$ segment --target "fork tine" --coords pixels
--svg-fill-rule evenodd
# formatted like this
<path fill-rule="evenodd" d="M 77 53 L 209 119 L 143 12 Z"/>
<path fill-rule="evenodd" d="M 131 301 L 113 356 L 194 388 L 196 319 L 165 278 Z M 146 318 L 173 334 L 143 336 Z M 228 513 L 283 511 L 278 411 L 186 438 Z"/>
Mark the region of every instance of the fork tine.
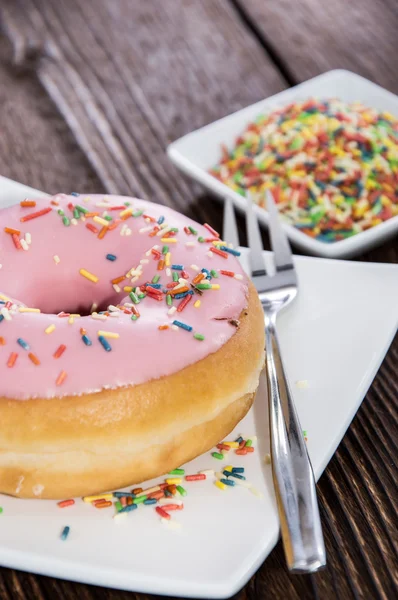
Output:
<path fill-rule="evenodd" d="M 232 201 L 230 197 L 225 197 L 224 202 L 223 230 L 223 240 L 229 243 L 232 243 L 234 248 L 239 247 L 239 238 L 237 226 L 234 209 Z"/>
<path fill-rule="evenodd" d="M 250 192 L 247 192 L 246 225 L 249 251 L 249 257 L 251 272 L 252 276 L 266 275 L 264 259 L 262 252 L 263 252 L 263 247 L 259 225 L 256 215 L 254 214 L 252 198 Z"/>
<path fill-rule="evenodd" d="M 291 250 L 286 235 L 282 228 L 279 218 L 279 214 L 272 194 L 268 189 L 266 192 L 267 205 L 267 209 L 269 217 L 269 228 L 271 245 L 274 255 L 274 261 L 276 272 L 280 272 L 286 270 L 294 268 L 292 258 Z"/>

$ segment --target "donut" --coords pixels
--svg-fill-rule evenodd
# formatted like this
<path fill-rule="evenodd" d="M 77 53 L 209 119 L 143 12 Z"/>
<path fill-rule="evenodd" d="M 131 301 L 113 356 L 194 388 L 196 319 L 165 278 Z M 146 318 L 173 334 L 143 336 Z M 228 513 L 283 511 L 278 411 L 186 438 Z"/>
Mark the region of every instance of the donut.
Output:
<path fill-rule="evenodd" d="M 209 450 L 234 428 L 251 406 L 264 362 L 263 314 L 255 289 L 240 265 L 237 250 L 224 243 L 209 225 L 201 225 L 166 207 L 138 199 L 118 196 L 60 194 L 35 200 L 27 199 L 0 212 L 0 492 L 24 498 L 62 498 L 98 493 L 128 486 L 161 475 Z"/>

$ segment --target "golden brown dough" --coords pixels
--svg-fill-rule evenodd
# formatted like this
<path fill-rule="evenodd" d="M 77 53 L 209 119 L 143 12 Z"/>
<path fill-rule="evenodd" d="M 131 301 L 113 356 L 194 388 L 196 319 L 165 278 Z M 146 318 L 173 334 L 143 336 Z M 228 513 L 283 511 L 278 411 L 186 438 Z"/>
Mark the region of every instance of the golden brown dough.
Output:
<path fill-rule="evenodd" d="M 248 306 L 242 313 L 236 332 L 218 351 L 174 374 L 139 385 L 103 391 L 89 395 L 23 401 L 0 398 L 0 492 L 20 497 L 59 498 L 85 495 L 123 487 L 161 475 L 210 449 L 230 432 L 244 416 L 251 406 L 264 360 L 263 313 L 255 290 L 250 283 Z"/>

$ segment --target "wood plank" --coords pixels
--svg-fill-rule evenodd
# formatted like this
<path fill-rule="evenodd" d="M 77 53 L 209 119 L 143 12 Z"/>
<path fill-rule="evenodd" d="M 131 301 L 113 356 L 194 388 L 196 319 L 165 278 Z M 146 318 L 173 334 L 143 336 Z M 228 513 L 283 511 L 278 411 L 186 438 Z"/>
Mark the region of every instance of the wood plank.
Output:
<path fill-rule="evenodd" d="M 323 2 L 316 0 L 302 0 L 294 2 L 290 0 L 273 0 L 266 2 L 259 0 L 232 0 L 238 9 L 257 29 L 265 45 L 271 48 L 277 60 L 287 67 L 292 80 L 297 83 L 334 68 L 344 68 L 358 73 L 388 88 L 394 93 L 398 93 L 398 80 L 396 76 L 396 59 L 398 48 L 398 38 L 396 34 L 398 26 L 398 10 L 394 0 L 330 0 Z"/>
<path fill-rule="evenodd" d="M 103 187 L 84 156 L 76 145 L 72 134 L 55 107 L 29 69 L 14 69 L 10 66 L 12 53 L 10 46 L 4 38 L 0 40 L 0 131 L 0 174 L 45 191 L 56 193 L 60 190 L 72 190 L 71 185 L 85 189 L 97 189 L 103 192 Z"/>
<path fill-rule="evenodd" d="M 169 141 L 224 114 L 282 89 L 285 84 L 278 72 L 239 22 L 229 4 L 204 1 L 173 2 L 166 5 L 155 0 L 132 4 L 125 0 L 116 3 L 72 0 L 68 3 L 22 0 L 4 10 L 10 38 L 20 45 L 20 61 L 24 63 L 28 39 L 44 40 L 43 55 L 37 66 L 38 77 L 50 96 L 55 102 L 108 192 L 135 194 L 184 209 L 193 201 L 195 185 L 189 184 L 170 164 L 164 152 Z M 228 59 L 233 68 L 225 68 Z"/>

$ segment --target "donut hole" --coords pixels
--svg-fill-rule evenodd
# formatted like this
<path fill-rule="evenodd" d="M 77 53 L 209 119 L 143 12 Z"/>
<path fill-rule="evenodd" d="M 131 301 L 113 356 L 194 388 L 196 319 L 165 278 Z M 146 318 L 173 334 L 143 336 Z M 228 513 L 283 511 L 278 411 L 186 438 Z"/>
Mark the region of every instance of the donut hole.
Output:
<path fill-rule="evenodd" d="M 90 305 L 84 304 L 64 305 L 59 311 L 58 309 L 53 312 L 56 314 L 63 312 L 73 314 L 78 314 L 83 317 L 84 316 L 90 316 L 94 312 L 101 312 L 107 310 L 109 305 L 116 303 L 118 303 L 118 299 L 110 298 L 109 300 L 98 302 L 93 301 Z"/>
<path fill-rule="evenodd" d="M 47 314 L 56 314 L 63 313 L 78 314 L 82 316 L 88 316 L 94 311 L 99 312 L 107 310 L 108 306 L 112 304 L 119 304 L 123 298 L 123 294 L 118 294 L 104 286 L 96 286 L 94 290 L 85 284 L 81 285 L 80 280 L 70 280 L 53 282 L 37 281 L 27 284 L 26 280 L 23 292 L 18 295 L 18 300 L 27 306 L 34 308 L 39 308 L 42 313 Z"/>

